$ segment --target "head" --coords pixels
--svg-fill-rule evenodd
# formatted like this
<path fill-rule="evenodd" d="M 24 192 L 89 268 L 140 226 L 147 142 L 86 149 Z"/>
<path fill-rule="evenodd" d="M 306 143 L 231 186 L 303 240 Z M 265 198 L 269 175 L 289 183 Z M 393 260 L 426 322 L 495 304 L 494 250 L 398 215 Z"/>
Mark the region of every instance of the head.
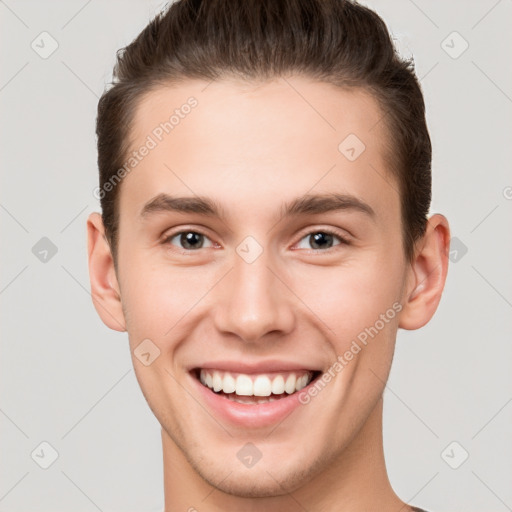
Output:
<path fill-rule="evenodd" d="M 98 158 L 102 214 L 89 217 L 89 258 L 93 299 L 100 316 L 110 328 L 128 332 L 135 371 L 145 398 L 168 436 L 199 475 L 213 485 L 223 473 L 232 475 L 220 488 L 235 494 L 259 496 L 283 493 L 278 480 L 290 489 L 313 477 L 343 454 L 377 408 L 389 372 L 398 328 L 415 329 L 427 323 L 437 309 L 446 275 L 448 224 L 442 215 L 427 217 L 431 198 L 431 148 L 422 93 L 411 62 L 400 60 L 383 21 L 370 9 L 345 0 L 212 0 L 207 2 L 180 0 L 156 17 L 118 56 L 113 85 L 100 99 L 97 120 Z M 198 370 L 217 366 L 237 373 L 260 374 L 297 369 L 308 370 L 316 380 L 302 391 L 302 402 L 277 427 L 270 422 L 246 426 L 216 413 L 204 404 Z M 248 477 L 237 453 L 249 441 L 264 455 Z M 143 364 L 136 353 L 140 345 L 152 354 L 150 364 Z"/>

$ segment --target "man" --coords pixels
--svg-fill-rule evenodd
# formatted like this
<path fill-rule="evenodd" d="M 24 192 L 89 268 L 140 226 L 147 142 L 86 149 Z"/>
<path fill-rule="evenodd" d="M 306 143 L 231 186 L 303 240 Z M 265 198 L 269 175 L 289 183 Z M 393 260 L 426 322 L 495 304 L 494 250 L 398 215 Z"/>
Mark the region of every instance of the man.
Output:
<path fill-rule="evenodd" d="M 114 85 L 99 101 L 97 126 L 102 214 L 92 213 L 87 221 L 91 288 L 95 307 L 107 327 L 128 333 L 135 373 L 148 404 L 162 426 L 166 511 L 420 511 L 402 501 L 393 491 L 386 472 L 382 442 L 382 395 L 391 365 L 398 328 L 417 329 L 428 322 L 438 306 L 446 276 L 449 227 L 444 215 L 428 215 L 431 190 L 431 150 L 422 95 L 410 63 L 402 62 L 396 54 L 384 23 L 374 12 L 345 0 L 211 0 L 207 2 L 180 0 L 163 12 L 118 56 Z"/>

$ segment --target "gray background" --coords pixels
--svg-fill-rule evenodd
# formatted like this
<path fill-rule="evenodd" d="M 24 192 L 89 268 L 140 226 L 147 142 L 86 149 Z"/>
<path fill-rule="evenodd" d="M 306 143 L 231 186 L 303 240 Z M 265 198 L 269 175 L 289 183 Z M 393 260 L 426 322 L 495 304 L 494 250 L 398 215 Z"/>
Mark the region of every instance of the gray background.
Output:
<path fill-rule="evenodd" d="M 162 463 L 160 427 L 143 398 L 132 369 L 126 333 L 112 332 L 101 323 L 91 303 L 87 265 L 85 221 L 90 211 L 100 211 L 92 192 L 97 183 L 94 125 L 98 98 L 110 77 L 116 50 L 130 42 L 165 3 L 161 1 L 39 1 L 0 0 L 0 88 L 1 150 L 0 219 L 2 230 L 0 288 L 1 322 L 0 395 L 0 511 L 160 511 L 163 506 Z M 447 284 L 438 312 L 430 323 L 420 331 L 400 331 L 391 376 L 385 392 L 384 441 L 390 479 L 400 498 L 434 512 L 512 511 L 512 314 L 511 232 L 512 208 L 512 43 L 512 1 L 373 0 L 366 3 L 384 18 L 404 55 L 413 54 L 425 96 L 434 151 L 432 212 L 443 212 L 451 222 L 453 249 Z M 51 41 L 40 33 L 46 30 L 59 46 L 46 60 L 31 47 L 32 42 L 50 50 Z M 52 460 L 43 440 L 58 452 L 58 458 L 47 470 L 39 466 Z M 58 252 L 44 256 L 43 236 L 51 240 Z"/>

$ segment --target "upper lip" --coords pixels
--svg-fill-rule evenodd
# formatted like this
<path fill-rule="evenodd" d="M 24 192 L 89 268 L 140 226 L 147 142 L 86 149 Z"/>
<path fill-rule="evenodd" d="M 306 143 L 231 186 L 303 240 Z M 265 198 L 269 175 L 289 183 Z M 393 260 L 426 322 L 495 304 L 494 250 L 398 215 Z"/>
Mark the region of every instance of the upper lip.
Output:
<path fill-rule="evenodd" d="M 247 374 L 259 374 L 284 371 L 288 372 L 293 371 L 322 371 L 318 368 L 310 365 L 304 365 L 293 361 L 273 360 L 269 360 L 257 362 L 248 362 L 223 360 L 221 361 L 207 361 L 193 366 L 188 369 L 191 371 L 197 369 L 214 369 L 224 371 Z"/>

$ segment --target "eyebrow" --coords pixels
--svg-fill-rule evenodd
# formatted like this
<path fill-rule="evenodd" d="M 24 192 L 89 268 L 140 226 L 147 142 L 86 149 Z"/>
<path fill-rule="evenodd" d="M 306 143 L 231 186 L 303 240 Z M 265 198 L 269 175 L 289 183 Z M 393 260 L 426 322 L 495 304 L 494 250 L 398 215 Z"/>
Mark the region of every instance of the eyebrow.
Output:
<path fill-rule="evenodd" d="M 282 217 L 305 215 L 312 215 L 342 210 L 357 211 L 365 214 L 374 219 L 376 214 L 370 205 L 353 195 L 347 194 L 329 193 L 331 194 L 307 194 L 281 205 L 281 213 Z M 154 213 L 172 212 L 185 213 L 193 213 L 209 217 L 226 218 L 223 208 L 216 202 L 210 198 L 202 196 L 178 197 L 160 193 L 145 204 L 141 211 L 140 215 L 143 219 Z"/>

